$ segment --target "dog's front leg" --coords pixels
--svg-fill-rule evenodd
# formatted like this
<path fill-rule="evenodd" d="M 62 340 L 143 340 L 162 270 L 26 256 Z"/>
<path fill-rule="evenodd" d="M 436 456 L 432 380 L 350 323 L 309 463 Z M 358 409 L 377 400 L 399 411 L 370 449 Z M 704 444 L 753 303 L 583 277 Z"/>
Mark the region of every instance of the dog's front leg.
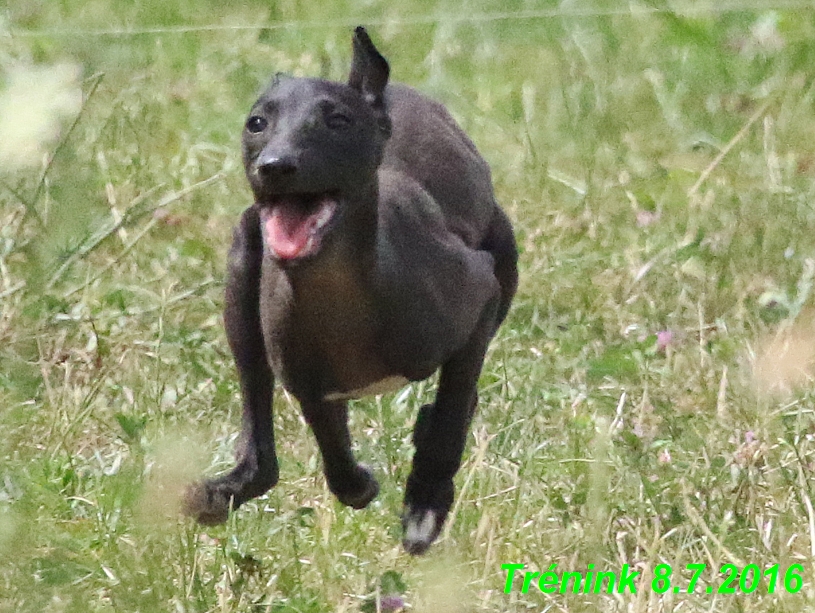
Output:
<path fill-rule="evenodd" d="M 260 281 L 263 249 L 259 217 L 254 206 L 245 211 L 235 232 L 229 258 L 224 317 L 228 341 L 234 356 L 239 375 L 243 401 L 242 430 L 236 453 L 236 466 L 232 471 L 220 477 L 195 484 L 188 489 L 185 501 L 186 511 L 200 523 L 210 525 L 225 522 L 230 509 L 264 493 L 277 483 L 279 474 L 275 448 L 272 417 L 272 402 L 274 379 L 267 357 L 263 339 L 259 309 Z"/>
<path fill-rule="evenodd" d="M 364 508 L 378 493 L 379 487 L 370 469 L 356 462 L 351 449 L 351 440 L 347 424 L 347 404 L 343 401 L 323 401 L 319 402 L 301 401 L 302 411 L 315 436 L 323 458 L 325 476 L 331 491 L 343 504 L 358 509 Z"/>
<path fill-rule="evenodd" d="M 485 307 L 477 327 L 464 347 L 443 364 L 435 402 L 420 409 L 413 435 L 415 451 L 412 470 L 407 480 L 402 521 L 404 530 L 403 545 L 409 554 L 421 555 L 438 536 L 454 499 L 454 477 L 460 466 L 467 435 L 477 402 L 477 383 L 489 342 L 494 331 L 499 302 L 495 298 Z"/>

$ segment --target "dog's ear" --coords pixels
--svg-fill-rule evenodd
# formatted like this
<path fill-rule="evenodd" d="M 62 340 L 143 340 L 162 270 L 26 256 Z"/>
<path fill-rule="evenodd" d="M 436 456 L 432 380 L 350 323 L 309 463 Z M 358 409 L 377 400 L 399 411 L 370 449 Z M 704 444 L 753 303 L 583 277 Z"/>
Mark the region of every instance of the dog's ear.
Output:
<path fill-rule="evenodd" d="M 384 92 L 389 76 L 389 66 L 386 60 L 375 47 L 364 27 L 360 26 L 355 29 L 353 40 L 353 59 L 348 84 L 361 93 L 373 107 L 384 107 Z"/>

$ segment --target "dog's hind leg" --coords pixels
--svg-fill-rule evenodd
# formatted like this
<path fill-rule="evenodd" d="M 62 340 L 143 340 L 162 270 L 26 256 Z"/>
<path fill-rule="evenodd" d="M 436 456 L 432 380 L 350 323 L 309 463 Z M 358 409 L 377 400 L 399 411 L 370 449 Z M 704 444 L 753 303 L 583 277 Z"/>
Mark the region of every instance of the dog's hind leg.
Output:
<path fill-rule="evenodd" d="M 503 210 L 496 206 L 494 214 L 486 235 L 479 248 L 490 253 L 494 260 L 494 273 L 499 282 L 501 289 L 501 298 L 495 323 L 496 330 L 501 325 L 507 314 L 518 285 L 518 275 L 517 268 L 518 254 L 516 242 L 511 223 Z"/>
<path fill-rule="evenodd" d="M 351 449 L 351 439 L 347 424 L 347 404 L 343 401 L 319 402 L 301 401 L 301 409 L 315 436 L 323 458 L 324 472 L 329 488 L 341 503 L 356 509 L 364 508 L 379 493 L 379 485 L 368 468 L 356 462 Z"/>
<path fill-rule="evenodd" d="M 441 368 L 440 380 L 435 403 L 421 407 L 413 437 L 416 450 L 412 470 L 407 480 L 402 521 L 404 533 L 403 544 L 407 552 L 414 555 L 422 554 L 438 536 L 454 499 L 454 487 L 453 478 L 460 466 L 467 435 L 477 402 L 477 381 L 482 368 L 487 346 L 495 330 L 500 296 L 496 295 L 485 307 L 478 324 L 465 346 L 454 354 Z"/>
<path fill-rule="evenodd" d="M 232 471 L 220 477 L 195 484 L 188 489 L 184 503 L 186 512 L 205 525 L 221 523 L 226 520 L 230 509 L 264 493 L 277 483 L 279 474 L 275 448 L 272 417 L 272 403 L 274 379 L 267 357 L 262 333 L 259 309 L 259 294 L 263 249 L 259 218 L 255 206 L 245 211 L 235 232 L 229 258 L 224 317 L 228 341 L 234 356 L 239 375 L 243 402 L 242 429 L 236 452 L 236 466 Z"/>

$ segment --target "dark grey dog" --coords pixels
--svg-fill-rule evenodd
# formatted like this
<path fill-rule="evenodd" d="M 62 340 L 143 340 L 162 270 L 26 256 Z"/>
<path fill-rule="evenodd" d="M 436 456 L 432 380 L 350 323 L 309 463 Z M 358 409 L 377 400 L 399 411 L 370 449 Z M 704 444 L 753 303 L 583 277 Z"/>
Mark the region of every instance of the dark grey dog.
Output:
<path fill-rule="evenodd" d="M 355 508 L 364 508 L 379 492 L 373 474 L 354 459 L 347 423 L 347 401 L 423 379 L 442 368 L 435 402 L 420 409 L 413 437 L 416 450 L 406 488 L 403 514 L 404 546 L 411 554 L 422 554 L 437 537 L 454 498 L 454 483 L 477 400 L 476 385 L 489 341 L 506 315 L 517 286 L 517 253 L 511 225 L 495 201 L 488 166 L 443 107 L 406 86 L 388 85 L 389 67 L 361 26 L 355 30 L 353 60 L 348 84 L 301 78 L 278 78 L 254 105 L 243 134 L 243 164 L 257 203 L 243 213 L 229 256 L 225 319 L 228 339 L 237 364 L 243 397 L 243 426 L 236 467 L 224 476 L 191 486 L 185 501 L 187 511 L 205 525 L 224 522 L 229 511 L 274 486 L 279 481 L 271 412 L 274 377 L 297 398 L 321 449 L 328 486 L 341 502 Z"/>

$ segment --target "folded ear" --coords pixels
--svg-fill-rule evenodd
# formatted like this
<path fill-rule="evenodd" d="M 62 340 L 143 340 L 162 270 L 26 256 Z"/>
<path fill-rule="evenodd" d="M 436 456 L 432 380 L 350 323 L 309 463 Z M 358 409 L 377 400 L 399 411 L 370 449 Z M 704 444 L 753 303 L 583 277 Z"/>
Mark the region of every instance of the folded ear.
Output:
<path fill-rule="evenodd" d="M 353 58 L 348 83 L 353 88 L 360 92 L 370 104 L 376 107 L 381 107 L 384 103 L 384 92 L 389 76 L 389 66 L 387 61 L 378 51 L 372 42 L 364 27 L 360 26 L 355 29 L 353 40 Z"/>

